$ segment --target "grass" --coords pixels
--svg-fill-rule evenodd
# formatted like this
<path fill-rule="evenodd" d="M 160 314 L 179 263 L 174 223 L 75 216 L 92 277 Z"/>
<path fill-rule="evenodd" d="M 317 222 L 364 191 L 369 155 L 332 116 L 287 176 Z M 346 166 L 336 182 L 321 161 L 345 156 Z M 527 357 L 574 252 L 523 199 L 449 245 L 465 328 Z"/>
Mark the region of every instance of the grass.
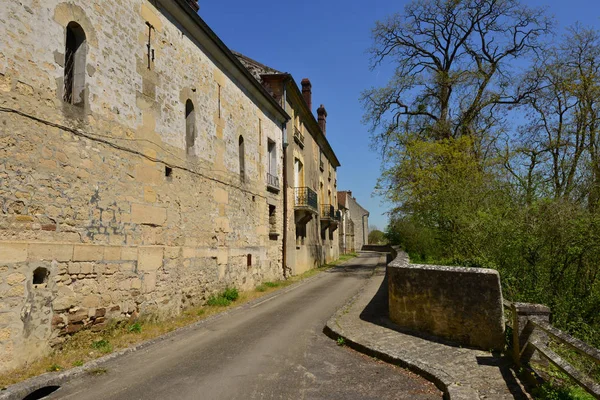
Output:
<path fill-rule="evenodd" d="M 234 288 L 228 288 L 214 297 L 214 305 L 209 304 L 210 298 L 204 306 L 192 307 L 185 310 L 180 314 L 164 320 L 147 320 L 141 319 L 132 323 L 113 323 L 101 332 L 93 332 L 89 330 L 83 330 L 69 337 L 61 346 L 45 357 L 18 369 L 0 374 L 0 389 L 46 372 L 63 370 L 76 366 L 82 366 L 87 362 L 114 351 L 120 350 L 157 337 L 177 329 L 194 323 L 224 311 L 227 307 L 231 307 L 251 301 L 315 275 L 356 256 L 356 254 L 342 255 L 339 260 L 307 271 L 303 274 L 291 277 L 285 280 L 272 282 L 265 282 L 250 291 L 240 292 Z M 225 300 L 229 303 L 223 306 Z"/>

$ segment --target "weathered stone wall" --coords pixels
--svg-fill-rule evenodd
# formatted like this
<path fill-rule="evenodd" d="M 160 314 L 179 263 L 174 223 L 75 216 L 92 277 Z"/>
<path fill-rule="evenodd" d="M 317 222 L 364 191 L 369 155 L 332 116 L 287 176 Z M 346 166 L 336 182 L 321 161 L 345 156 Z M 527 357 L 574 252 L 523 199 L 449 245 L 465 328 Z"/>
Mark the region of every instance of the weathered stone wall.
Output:
<path fill-rule="evenodd" d="M 387 269 L 389 289 L 389 305 L 390 319 L 402 327 L 412 331 L 430 334 L 453 341 L 459 344 L 486 349 L 502 349 L 504 345 L 504 328 L 502 296 L 498 271 L 487 269 L 452 267 L 410 264 L 405 253 L 400 253 L 397 258 L 388 265 Z"/>
<path fill-rule="evenodd" d="M 208 296 L 229 285 L 247 289 L 263 281 L 282 277 L 282 238 L 270 236 L 269 205 L 276 205 L 276 229 L 282 232 L 282 196 L 266 191 L 267 137 L 281 150 L 283 117 L 267 110 L 238 78 L 234 78 L 196 38 L 163 10 L 159 12 L 145 0 L 91 2 L 79 0 L 69 2 L 25 0 L 5 3 L 0 9 L 0 248 L 0 370 L 15 367 L 42 354 L 65 335 L 88 326 L 100 330 L 109 318 L 125 318 L 139 314 L 160 315 L 178 313 L 185 306 L 202 303 Z M 63 103 L 66 25 L 75 20 L 86 32 L 85 107 Z M 186 149 L 185 101 L 192 99 L 196 112 L 195 140 L 191 149 Z M 244 180 L 239 177 L 238 137 L 244 136 L 245 156 Z M 147 64 L 148 21 L 154 26 L 151 42 L 156 55 L 149 70 Z M 34 284 L 34 271 L 48 271 L 44 283 Z M 280 150 L 277 171 L 281 181 L 282 171 Z"/>

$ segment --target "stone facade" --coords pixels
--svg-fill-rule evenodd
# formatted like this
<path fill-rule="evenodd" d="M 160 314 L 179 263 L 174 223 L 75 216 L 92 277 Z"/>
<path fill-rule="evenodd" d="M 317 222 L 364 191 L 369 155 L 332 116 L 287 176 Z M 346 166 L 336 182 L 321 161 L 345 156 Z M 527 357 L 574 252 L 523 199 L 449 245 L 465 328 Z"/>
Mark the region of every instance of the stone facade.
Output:
<path fill-rule="evenodd" d="M 121 319 L 139 315 L 159 316 L 176 314 L 188 306 L 203 303 L 208 296 L 226 287 L 251 288 L 262 281 L 283 278 L 283 194 L 269 189 L 268 172 L 283 180 L 283 129 L 289 117 L 197 15 L 187 0 L 106 0 L 100 3 L 81 0 L 23 0 L 5 2 L 0 9 L 0 262 L 0 371 L 16 367 L 45 353 L 66 335 L 84 328 L 101 329 L 109 319 Z"/>
<path fill-rule="evenodd" d="M 352 191 L 338 191 L 338 197 L 339 207 L 341 211 L 341 216 L 342 223 L 340 235 L 340 252 L 349 253 L 361 250 L 368 242 L 369 231 L 368 230 L 368 222 L 369 212 L 361 206 L 352 195 Z"/>
<path fill-rule="evenodd" d="M 312 85 L 308 79 L 302 80 L 300 89 L 291 75 L 277 71 L 241 54 L 235 53 L 240 60 L 265 87 L 282 106 L 291 117 L 286 127 L 286 133 L 283 189 L 286 201 L 285 238 L 285 253 L 284 260 L 286 271 L 294 275 L 340 258 L 338 225 L 341 217 L 337 205 L 337 169 L 340 163 L 326 138 L 327 112 L 322 104 L 317 110 L 318 121 L 312 111 Z"/>

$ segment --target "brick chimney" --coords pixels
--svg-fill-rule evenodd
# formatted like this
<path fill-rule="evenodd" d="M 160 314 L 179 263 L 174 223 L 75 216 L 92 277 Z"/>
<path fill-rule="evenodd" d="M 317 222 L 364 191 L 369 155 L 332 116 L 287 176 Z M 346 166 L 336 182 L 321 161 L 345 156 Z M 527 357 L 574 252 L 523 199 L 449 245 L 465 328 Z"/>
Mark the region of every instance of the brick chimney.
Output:
<path fill-rule="evenodd" d="M 307 105 L 310 111 L 312 112 L 312 85 L 309 79 L 308 78 L 304 78 L 301 82 L 302 90 L 302 94 Z"/>
<path fill-rule="evenodd" d="M 323 105 L 321 104 L 319 108 L 317 109 L 318 119 L 318 123 L 324 135 L 326 135 L 326 124 L 327 112 Z"/>
<path fill-rule="evenodd" d="M 187 0 L 188 4 L 193 8 L 195 12 L 198 12 L 199 10 L 198 0 Z"/>

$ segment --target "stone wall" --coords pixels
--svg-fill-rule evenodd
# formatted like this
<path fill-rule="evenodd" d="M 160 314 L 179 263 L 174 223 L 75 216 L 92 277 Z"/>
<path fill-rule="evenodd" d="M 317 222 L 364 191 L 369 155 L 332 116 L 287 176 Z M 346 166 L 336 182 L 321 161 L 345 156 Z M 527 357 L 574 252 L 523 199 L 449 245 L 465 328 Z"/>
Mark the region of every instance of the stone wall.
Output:
<path fill-rule="evenodd" d="M 283 110 L 268 105 L 272 99 L 258 90 L 227 58 L 199 23 L 169 14 L 165 5 L 160 12 L 145 0 L 91 2 L 80 0 L 66 2 L 26 0 L 4 4 L 0 11 L 0 306 L 0 371 L 18 366 L 47 352 L 61 337 L 86 327 L 101 329 L 111 317 L 120 319 L 143 314 L 159 317 L 178 313 L 186 306 L 202 303 L 208 296 L 230 285 L 246 290 L 263 281 L 282 278 L 282 237 L 270 235 L 269 205 L 276 206 L 276 229 L 282 233 L 282 195 L 266 191 L 267 138 L 282 148 L 282 125 L 287 118 Z M 63 102 L 66 26 L 75 20 L 86 32 L 85 104 L 81 107 Z M 195 111 L 195 138 L 191 148 L 186 148 L 185 101 L 193 100 Z M 241 177 L 237 143 L 241 134 L 245 142 L 245 170 Z M 150 43 L 155 52 L 149 69 L 147 62 L 148 21 L 154 27 Z M 282 179 L 281 150 L 276 174 Z"/>
<path fill-rule="evenodd" d="M 504 345 L 504 326 L 502 296 L 498 271 L 487 269 L 452 267 L 410 264 L 405 253 L 400 253 L 397 258 L 388 265 L 387 269 L 389 289 L 389 305 L 390 319 L 401 327 L 414 332 L 431 334 L 464 345 L 486 349 L 502 349 Z"/>

